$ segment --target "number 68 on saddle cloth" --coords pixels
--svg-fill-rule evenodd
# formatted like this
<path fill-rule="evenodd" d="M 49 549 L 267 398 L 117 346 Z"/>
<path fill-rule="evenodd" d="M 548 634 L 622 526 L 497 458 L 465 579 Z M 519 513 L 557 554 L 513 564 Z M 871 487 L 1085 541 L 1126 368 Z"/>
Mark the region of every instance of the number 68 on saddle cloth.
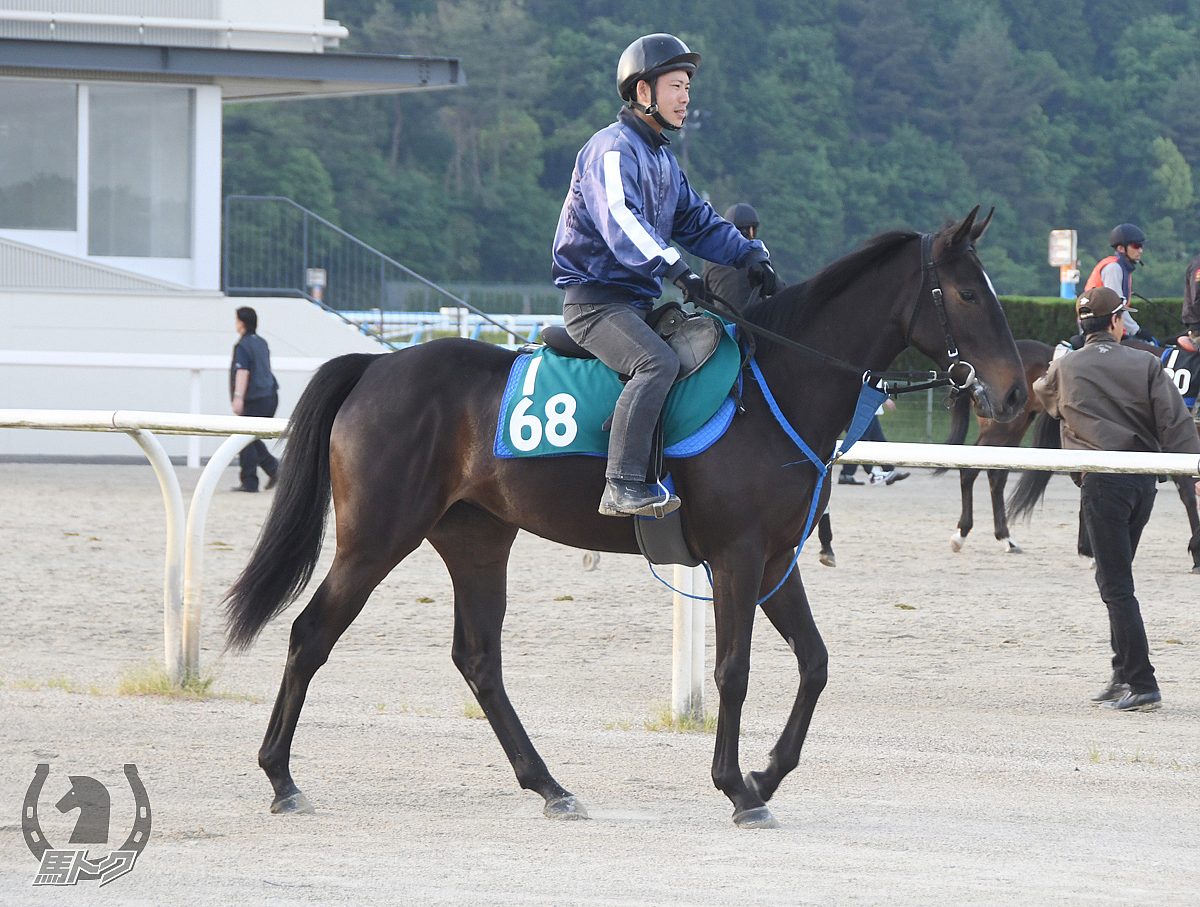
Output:
<path fill-rule="evenodd" d="M 609 434 L 604 429 L 623 386 L 617 373 L 597 360 L 563 357 L 546 347 L 536 353 L 520 355 L 512 366 L 500 408 L 494 447 L 495 456 L 503 458 L 578 455 L 607 456 Z M 673 386 L 663 408 L 665 455 L 682 458 L 700 453 L 717 440 L 731 424 L 735 406 L 729 393 L 738 377 L 742 357 L 737 343 L 724 331 L 715 352 L 699 370 Z"/>

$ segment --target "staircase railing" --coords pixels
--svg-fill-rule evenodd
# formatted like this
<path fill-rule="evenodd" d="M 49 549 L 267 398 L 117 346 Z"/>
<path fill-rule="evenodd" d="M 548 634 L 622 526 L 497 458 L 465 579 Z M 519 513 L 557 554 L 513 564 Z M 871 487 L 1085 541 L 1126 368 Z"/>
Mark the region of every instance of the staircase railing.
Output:
<path fill-rule="evenodd" d="M 414 302 L 427 312 L 452 306 L 464 313 L 473 312 L 499 330 L 522 341 L 530 339 L 471 304 L 290 199 L 282 197 L 232 195 L 225 198 L 223 265 L 223 290 L 230 296 L 295 296 L 308 299 L 369 336 L 394 349 L 409 344 L 386 331 L 387 319 L 363 317 L 370 312 L 412 311 Z"/>

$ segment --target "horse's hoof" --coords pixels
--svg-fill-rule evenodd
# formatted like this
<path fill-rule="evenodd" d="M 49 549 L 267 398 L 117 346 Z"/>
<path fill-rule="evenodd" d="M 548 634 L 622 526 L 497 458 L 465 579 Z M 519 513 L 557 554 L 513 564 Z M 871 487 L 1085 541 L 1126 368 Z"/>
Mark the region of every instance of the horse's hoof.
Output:
<path fill-rule="evenodd" d="M 584 570 L 589 572 L 594 571 L 598 568 L 601 558 L 600 552 L 596 551 L 589 551 L 584 553 L 582 560 Z"/>
<path fill-rule="evenodd" d="M 557 819 L 590 819 L 586 809 L 573 794 L 547 801 L 542 812 L 547 817 Z"/>
<path fill-rule="evenodd" d="M 305 795 L 298 791 L 296 793 L 276 799 L 272 804 L 270 810 L 272 814 L 315 815 L 315 809 Z"/>
<path fill-rule="evenodd" d="M 1013 554 L 1020 554 L 1024 553 L 1022 548 L 1010 538 L 1002 540 L 1006 547 L 1006 553 Z"/>
<path fill-rule="evenodd" d="M 819 555 L 819 563 L 828 567 L 836 567 L 836 560 L 835 555 L 832 551 L 826 552 L 822 551 Z"/>
<path fill-rule="evenodd" d="M 965 544 L 965 538 L 960 534 L 956 532 L 952 537 L 950 542 L 952 551 L 955 552 L 960 552 Z"/>
<path fill-rule="evenodd" d="M 1200 565 L 1196 565 L 1191 569 L 1190 574 L 1196 574 L 1200 575 Z"/>
<path fill-rule="evenodd" d="M 733 821 L 739 828 L 748 829 L 769 829 L 778 827 L 777 821 L 767 806 L 762 806 L 741 811 L 734 814 Z"/>

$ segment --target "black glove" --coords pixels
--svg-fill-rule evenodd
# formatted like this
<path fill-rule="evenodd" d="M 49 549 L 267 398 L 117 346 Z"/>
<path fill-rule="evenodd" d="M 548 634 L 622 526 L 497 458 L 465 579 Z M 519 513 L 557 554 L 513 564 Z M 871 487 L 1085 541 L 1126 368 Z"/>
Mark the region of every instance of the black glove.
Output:
<path fill-rule="evenodd" d="M 694 302 L 706 300 L 707 295 L 705 285 L 702 278 L 689 269 L 685 269 L 673 282 L 683 292 L 684 302 Z"/>
<path fill-rule="evenodd" d="M 768 260 L 762 260 L 749 265 L 747 271 L 748 280 L 751 287 L 761 287 L 761 296 L 766 297 L 774 295 L 778 286 L 778 279 L 776 273 Z"/>
<path fill-rule="evenodd" d="M 1156 345 L 1159 345 L 1157 340 L 1146 328 L 1140 328 L 1133 336 L 1137 339 Z"/>

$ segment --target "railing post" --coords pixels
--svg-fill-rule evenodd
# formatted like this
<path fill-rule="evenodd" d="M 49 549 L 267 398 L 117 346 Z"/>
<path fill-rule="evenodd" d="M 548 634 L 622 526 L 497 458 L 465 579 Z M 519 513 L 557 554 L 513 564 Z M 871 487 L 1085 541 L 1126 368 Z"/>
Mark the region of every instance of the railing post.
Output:
<path fill-rule="evenodd" d="M 151 462 L 159 482 L 164 501 L 167 521 L 165 569 L 164 574 L 164 656 L 167 673 L 172 683 L 179 687 L 186 678 L 187 668 L 183 643 L 183 600 L 184 516 L 182 495 L 178 479 L 162 446 L 152 433 L 143 428 L 128 432 L 144 451 Z"/>
<path fill-rule="evenodd" d="M 189 412 L 198 415 L 201 411 L 202 397 L 201 370 L 193 369 L 190 373 L 190 405 Z M 192 434 L 188 439 L 187 467 L 193 469 L 200 468 L 200 437 Z"/>

